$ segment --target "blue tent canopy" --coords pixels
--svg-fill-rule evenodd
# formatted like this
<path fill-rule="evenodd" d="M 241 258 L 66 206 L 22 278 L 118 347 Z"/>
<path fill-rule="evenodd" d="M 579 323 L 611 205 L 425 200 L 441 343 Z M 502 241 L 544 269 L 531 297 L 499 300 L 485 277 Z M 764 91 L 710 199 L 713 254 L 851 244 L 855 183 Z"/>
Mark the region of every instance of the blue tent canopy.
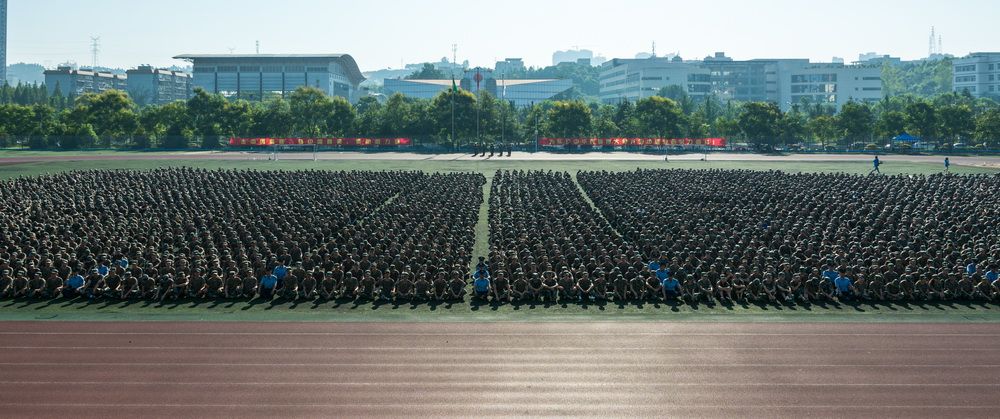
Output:
<path fill-rule="evenodd" d="M 893 137 L 893 141 L 899 142 L 903 142 L 914 143 L 920 141 L 920 139 L 909 134 L 904 132 L 904 133 L 894 138 Z"/>

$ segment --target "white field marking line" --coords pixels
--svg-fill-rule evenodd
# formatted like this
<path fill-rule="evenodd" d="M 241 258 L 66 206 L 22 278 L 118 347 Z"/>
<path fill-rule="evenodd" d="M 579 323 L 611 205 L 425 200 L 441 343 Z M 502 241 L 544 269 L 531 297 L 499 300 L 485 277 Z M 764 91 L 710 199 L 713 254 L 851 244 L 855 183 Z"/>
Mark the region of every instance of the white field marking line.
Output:
<path fill-rule="evenodd" d="M 391 403 L 317 404 L 274 404 L 254 403 L 232 404 L 204 404 L 192 403 L 176 404 L 154 403 L 133 403 L 129 404 L 119 403 L 71 403 L 45 402 L 41 403 L 0 403 L 0 407 L 27 407 L 47 410 L 54 407 L 100 407 L 123 408 L 289 408 L 367 408 L 374 409 L 395 408 L 439 408 L 446 407 L 466 409 L 497 409 L 510 410 L 525 406 L 536 408 L 551 408 L 565 410 L 569 406 L 564 404 L 528 404 L 522 405 L 475 403 L 409 403 L 405 404 Z M 736 407 L 722 406 L 718 404 L 702 405 L 674 404 L 665 399 L 663 403 L 646 404 L 629 402 L 628 408 L 652 408 L 672 410 L 693 409 L 728 410 L 783 409 L 836 409 L 842 411 L 846 410 L 899 409 L 954 409 L 967 410 L 1000 409 L 1000 405 L 881 405 L 863 406 L 827 405 L 745 405 Z M 612 403 L 608 404 L 587 404 L 578 408 L 592 412 L 594 408 L 622 410 L 622 404 Z"/>
<path fill-rule="evenodd" d="M 787 336 L 792 337 L 807 336 L 854 337 L 868 336 L 875 337 L 1000 337 L 1000 333 L 688 333 L 654 332 L 600 333 L 453 333 L 430 332 L 426 333 L 414 332 L 72 332 L 24 332 L 2 331 L 0 335 L 13 335 L 17 336 L 44 335 L 70 336 L 75 335 L 94 335 L 151 336 L 155 335 L 176 336 L 391 336 L 440 336 L 473 337 L 485 336 L 494 337 L 580 336 L 585 337 L 605 336 L 610 337 L 645 336 L 712 337 L 728 337 L 732 336 L 747 337 L 776 337 Z"/>
<path fill-rule="evenodd" d="M 0 362 L 0 366 L 59 366 L 63 367 L 82 366 L 201 366 L 296 367 L 407 367 L 415 368 L 436 367 L 447 367 L 453 369 L 464 367 L 510 368 L 520 367 L 524 368 L 553 367 L 563 368 L 577 365 L 577 363 L 559 363 L 555 362 L 539 363 L 515 362 L 495 362 L 490 359 L 482 362 L 459 362 L 379 363 L 216 363 L 212 362 L 198 363 L 176 362 L 13 362 Z M 751 364 L 687 363 L 649 363 L 643 362 L 621 363 L 588 362 L 586 367 L 619 367 L 623 368 L 642 367 L 680 367 L 703 368 L 719 367 L 782 368 L 938 368 L 958 369 L 979 368 L 1000 368 L 1000 364 L 967 364 L 963 365 L 947 364 L 780 364 L 767 364 L 755 363 Z"/>
<path fill-rule="evenodd" d="M 535 388 L 556 387 L 712 387 L 862 387 L 1000 387 L 1000 383 L 972 384 L 943 383 L 939 384 L 899 383 L 741 383 L 735 384 L 713 383 L 689 383 L 655 382 L 642 383 L 628 382 L 577 383 L 573 382 L 540 383 L 535 381 L 486 382 L 480 381 L 431 383 L 422 381 L 418 382 L 182 382 L 160 381 L 0 381 L 0 385 L 98 385 L 161 386 L 165 385 L 186 386 L 349 386 L 384 386 L 457 387 L 483 386 L 490 387 L 516 387 L 535 386 Z"/>
<path fill-rule="evenodd" d="M 225 351 L 243 350 L 256 351 L 403 351 L 468 351 L 472 352 L 537 351 L 591 351 L 595 352 L 606 351 L 716 351 L 791 351 L 804 352 L 827 351 L 828 347 L 803 348 L 763 347 L 661 347 L 657 346 L 645 347 L 550 347 L 546 346 L 530 347 L 341 347 L 228 347 L 192 346 L 126 346 L 0 346 L 0 350 L 192 350 Z M 1000 347 L 995 348 L 845 348 L 844 350 L 856 352 L 1000 352 Z"/>

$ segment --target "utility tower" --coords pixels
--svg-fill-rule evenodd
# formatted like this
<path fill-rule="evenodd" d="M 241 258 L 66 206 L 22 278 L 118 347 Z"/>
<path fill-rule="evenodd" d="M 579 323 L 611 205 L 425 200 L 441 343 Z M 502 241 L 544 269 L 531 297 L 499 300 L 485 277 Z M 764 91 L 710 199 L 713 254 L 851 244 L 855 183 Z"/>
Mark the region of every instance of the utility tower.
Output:
<path fill-rule="evenodd" d="M 98 59 L 100 48 L 100 37 L 91 37 L 91 42 L 92 64 L 92 69 L 96 72 L 98 64 Z"/>

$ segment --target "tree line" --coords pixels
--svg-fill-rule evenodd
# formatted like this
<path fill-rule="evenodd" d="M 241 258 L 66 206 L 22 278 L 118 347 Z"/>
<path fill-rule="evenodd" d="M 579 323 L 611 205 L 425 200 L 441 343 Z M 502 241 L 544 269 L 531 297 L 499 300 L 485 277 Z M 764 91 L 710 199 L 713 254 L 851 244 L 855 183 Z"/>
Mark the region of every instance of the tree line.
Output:
<path fill-rule="evenodd" d="M 849 102 L 838 112 L 828 104 L 800 103 L 783 112 L 775 103 L 722 101 L 714 96 L 691 98 L 680 89 L 667 87 L 648 99 L 611 105 L 574 100 L 545 102 L 520 109 L 487 93 L 446 90 L 430 101 L 394 95 L 382 101 L 368 96 L 355 104 L 313 88 L 301 88 L 287 95 L 259 102 L 232 100 L 197 89 L 191 99 L 158 106 L 138 107 L 125 92 L 115 91 L 83 95 L 70 101 L 45 97 L 36 90 L 0 91 L 0 98 L 21 96 L 23 103 L 12 100 L 0 103 L 0 146 L 63 149 L 90 147 L 187 149 L 222 147 L 228 137 L 407 137 L 422 145 L 458 146 L 491 142 L 532 143 L 539 137 L 581 138 L 586 137 L 702 138 L 721 137 L 762 150 L 782 146 L 808 144 L 839 147 L 882 146 L 904 132 L 945 148 L 956 143 L 1000 149 L 1000 105 L 995 101 L 952 92 L 927 99 L 909 95 L 889 97 L 875 103 Z"/>

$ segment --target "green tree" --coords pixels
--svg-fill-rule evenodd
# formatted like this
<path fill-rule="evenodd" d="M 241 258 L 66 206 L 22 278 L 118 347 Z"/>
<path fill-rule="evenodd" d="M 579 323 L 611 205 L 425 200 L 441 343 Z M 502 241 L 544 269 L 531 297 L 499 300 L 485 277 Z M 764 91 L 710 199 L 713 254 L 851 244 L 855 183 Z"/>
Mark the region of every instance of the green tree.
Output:
<path fill-rule="evenodd" d="M 444 73 L 436 68 L 433 64 L 429 63 L 425 63 L 421 69 L 406 77 L 406 79 L 417 80 L 440 80 L 448 78 Z"/>
<path fill-rule="evenodd" d="M 381 133 L 384 108 L 375 97 L 368 96 L 360 99 L 356 106 L 357 117 L 355 125 L 355 134 L 364 137 L 375 136 Z"/>
<path fill-rule="evenodd" d="M 300 87 L 290 94 L 289 101 L 292 118 L 293 135 L 299 137 L 318 137 L 327 131 L 328 118 L 333 114 L 334 106 L 332 99 L 319 89 L 311 87 Z"/>
<path fill-rule="evenodd" d="M 844 137 L 848 144 L 860 142 L 867 143 L 871 141 L 874 130 L 874 116 L 869 105 L 863 103 L 852 101 L 844 105 L 836 118 L 836 127 L 843 133 Z"/>
<path fill-rule="evenodd" d="M 327 127 L 326 135 L 330 135 L 338 137 L 344 137 L 353 131 L 353 127 L 357 116 L 354 107 L 344 98 L 339 96 L 332 98 L 331 112 L 327 117 L 326 125 Z"/>
<path fill-rule="evenodd" d="M 995 108 L 982 112 L 976 119 L 976 125 L 974 135 L 975 139 L 981 143 L 986 144 L 992 148 L 1000 147 L 1000 109 Z"/>
<path fill-rule="evenodd" d="M 293 129 L 291 109 L 289 103 L 281 97 L 271 99 L 258 106 L 255 110 L 253 133 L 254 131 L 254 136 L 281 138 L 290 136 Z"/>
<path fill-rule="evenodd" d="M 384 108 L 382 121 L 382 127 L 377 134 L 392 137 L 401 137 L 406 135 L 415 118 L 411 111 L 411 107 L 407 100 L 402 94 L 397 93 L 389 97 Z"/>
<path fill-rule="evenodd" d="M 744 105 L 743 109 L 737 121 L 737 125 L 751 146 L 758 150 L 768 150 L 772 149 L 778 133 L 779 123 L 782 117 L 781 111 L 776 104 L 772 103 L 758 102 L 752 102 Z"/>
<path fill-rule="evenodd" d="M 843 131 L 838 129 L 835 117 L 827 115 L 820 115 L 811 119 L 807 124 L 807 129 L 816 142 L 818 142 L 825 149 L 832 142 L 839 140 Z"/>
<path fill-rule="evenodd" d="M 903 134 L 906 129 L 906 114 L 900 111 L 889 111 L 883 113 L 878 117 L 875 128 L 876 135 L 883 140 L 884 143 L 887 143 L 897 136 Z"/>
<path fill-rule="evenodd" d="M 657 96 L 639 100 L 636 104 L 635 114 L 638 121 L 642 136 L 660 138 L 679 138 L 682 134 L 686 122 L 682 110 L 673 100 Z"/>
<path fill-rule="evenodd" d="M 449 89 L 435 96 L 431 108 L 437 137 L 444 143 L 459 146 L 470 144 L 475 141 L 476 129 L 476 113 L 477 99 L 472 93 L 461 89 L 456 92 Z M 453 120 L 456 134 L 452 137 Z"/>
<path fill-rule="evenodd" d="M 942 140 L 960 142 L 972 136 L 972 134 L 976 127 L 975 122 L 975 118 L 971 106 L 966 104 L 953 104 L 938 108 L 938 118 L 940 123 L 939 130 Z"/>
<path fill-rule="evenodd" d="M 800 143 L 803 139 L 807 137 L 807 121 L 805 115 L 800 112 L 786 112 L 779 121 L 779 133 L 778 137 L 781 144 L 788 145 Z"/>
<path fill-rule="evenodd" d="M 150 106 L 142 109 L 140 116 L 140 124 L 145 135 L 149 137 L 151 146 L 161 147 L 167 149 L 186 149 L 189 145 L 189 138 L 184 137 L 185 130 L 190 130 L 190 122 L 186 103 L 178 101 L 160 106 Z"/>
<path fill-rule="evenodd" d="M 114 90 L 110 90 L 96 94 L 86 94 L 78 98 L 76 102 L 76 107 L 81 108 L 86 115 L 86 120 L 99 137 L 103 146 L 108 147 L 119 141 L 127 146 L 139 126 L 138 116 L 135 105 L 125 92 Z"/>
<path fill-rule="evenodd" d="M 546 126 L 546 132 L 548 137 L 569 138 L 577 138 L 587 136 L 591 130 L 592 116 L 590 108 L 581 101 L 561 101 L 553 103 L 547 113 Z"/>
<path fill-rule="evenodd" d="M 200 140 L 203 146 L 211 147 L 219 143 L 218 136 L 223 135 L 221 125 L 227 102 L 223 96 L 216 94 L 210 94 L 202 89 L 196 88 L 192 97 L 187 102 L 187 111 L 191 134 L 195 140 Z"/>
<path fill-rule="evenodd" d="M 906 116 L 905 120 L 907 129 L 910 133 L 919 137 L 926 141 L 932 141 L 938 138 L 938 116 L 931 104 L 924 101 L 919 101 L 908 105 L 905 112 Z"/>

